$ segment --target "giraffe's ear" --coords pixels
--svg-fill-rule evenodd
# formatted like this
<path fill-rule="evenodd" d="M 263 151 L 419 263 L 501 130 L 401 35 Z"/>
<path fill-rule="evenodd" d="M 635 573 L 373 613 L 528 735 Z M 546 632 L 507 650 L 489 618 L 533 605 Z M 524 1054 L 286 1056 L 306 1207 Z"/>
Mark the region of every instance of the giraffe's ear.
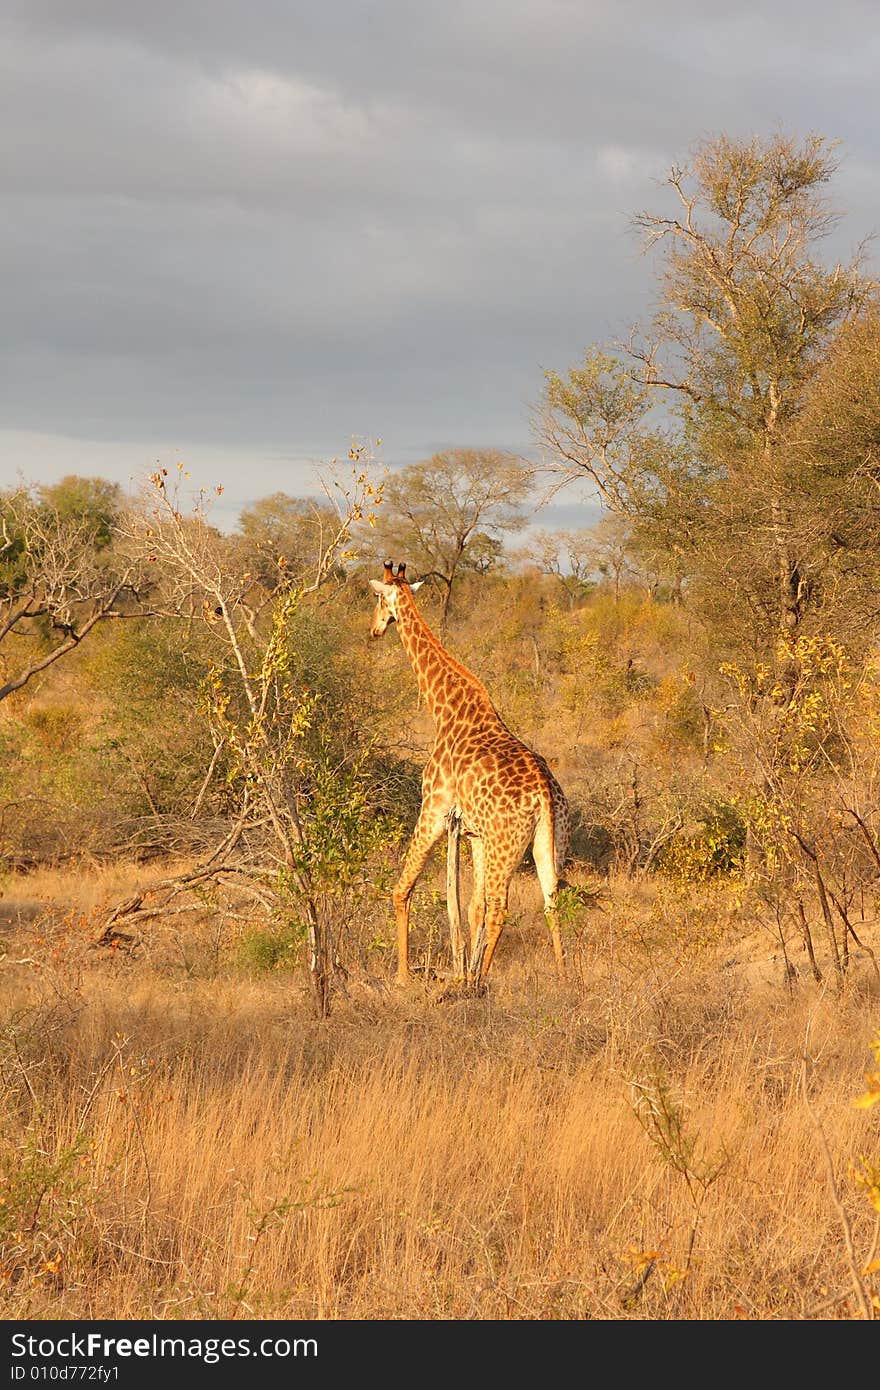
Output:
<path fill-rule="evenodd" d="M 423 585 L 424 581 L 420 580 L 419 581 L 415 581 L 410 584 L 410 588 L 412 592 L 417 592 Z"/>
<path fill-rule="evenodd" d="M 377 596 L 381 596 L 387 599 L 391 598 L 395 592 L 394 586 L 371 578 L 369 582 L 372 589 Z"/>

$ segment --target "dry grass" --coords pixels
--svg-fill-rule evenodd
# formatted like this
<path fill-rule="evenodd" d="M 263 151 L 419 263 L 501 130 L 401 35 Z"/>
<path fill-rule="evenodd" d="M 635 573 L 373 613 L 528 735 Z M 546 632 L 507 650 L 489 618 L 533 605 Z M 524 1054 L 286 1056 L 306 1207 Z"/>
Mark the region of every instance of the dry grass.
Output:
<path fill-rule="evenodd" d="M 441 1001 L 437 987 L 418 984 L 402 996 L 387 986 L 384 971 L 354 980 L 329 1024 L 315 1023 L 297 975 L 250 978 L 235 967 L 231 941 L 219 951 L 212 922 L 155 931 L 152 951 L 137 958 L 88 950 L 89 912 L 123 886 L 123 873 L 115 880 L 35 877 L 6 885 L 0 1007 L 3 1019 L 0 1250 L 6 1316 L 72 1317 L 688 1318 L 854 1316 L 856 1307 L 840 1224 L 799 1080 L 808 1023 L 812 1105 L 827 1134 L 841 1196 L 862 1262 L 870 1246 L 875 1216 L 850 1177 L 849 1165 L 861 1152 L 878 1155 L 877 1113 L 853 1109 L 880 1008 L 868 979 L 854 978 L 843 998 L 819 993 L 805 972 L 793 991 L 726 904 L 665 903 L 655 890 L 619 887 L 572 941 L 573 981 L 562 989 L 550 977 L 549 950 L 528 919 L 506 935 L 490 997 Z M 663 1156 L 634 1113 L 633 1081 L 681 1106 L 680 1153 Z M 45 916 L 52 897 L 78 911 Z"/>

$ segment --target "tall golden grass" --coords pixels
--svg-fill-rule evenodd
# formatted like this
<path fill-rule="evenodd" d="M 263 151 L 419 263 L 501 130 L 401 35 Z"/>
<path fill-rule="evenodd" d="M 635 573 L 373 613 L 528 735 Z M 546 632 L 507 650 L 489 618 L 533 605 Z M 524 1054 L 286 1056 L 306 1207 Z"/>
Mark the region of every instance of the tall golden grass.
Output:
<path fill-rule="evenodd" d="M 880 1008 L 870 977 L 854 977 L 843 996 L 818 991 L 806 972 L 789 988 L 781 968 L 716 905 L 662 949 L 653 944 L 658 902 L 647 889 L 620 889 L 571 944 L 573 980 L 561 987 L 552 979 L 549 946 L 527 922 L 505 936 L 488 998 L 447 998 L 429 982 L 396 994 L 381 971 L 352 981 L 329 1023 L 311 1019 L 304 983 L 293 974 L 247 977 L 210 922 L 157 926 L 150 950 L 136 956 L 88 950 L 92 908 L 108 885 L 98 874 L 88 881 L 33 879 L 7 885 L 0 1002 L 3 1017 L 0 1220 L 0 1287 L 8 1317 L 689 1318 L 856 1316 L 859 1312 L 832 1176 L 868 1297 L 878 1276 L 865 1273 L 876 1217 L 849 1172 L 861 1153 L 878 1155 L 877 1112 L 855 1109 Z M 682 1124 L 669 1147 L 636 1101 L 663 1092 Z M 85 915 L 45 920 L 41 896 L 78 903 Z M 824 1162 L 818 1124 L 828 1140 L 832 1169 Z M 804 1050 L 811 1114 L 802 1095 Z"/>

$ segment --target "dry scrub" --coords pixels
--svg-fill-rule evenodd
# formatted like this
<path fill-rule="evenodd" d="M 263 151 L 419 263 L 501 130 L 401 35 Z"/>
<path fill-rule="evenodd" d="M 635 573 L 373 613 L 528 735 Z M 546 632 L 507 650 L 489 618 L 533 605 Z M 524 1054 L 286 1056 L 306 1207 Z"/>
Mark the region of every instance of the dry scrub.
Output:
<path fill-rule="evenodd" d="M 8 879 L 2 913 L 2 1162 L 0 1268 L 6 1316 L 53 1317 L 602 1318 L 856 1316 L 858 1306 L 819 1140 L 799 1086 L 807 1022 L 811 1106 L 827 1137 L 839 1192 L 862 1266 L 869 1256 L 875 1215 L 850 1173 L 860 1154 L 878 1157 L 877 1111 L 854 1108 L 880 1010 L 867 970 L 840 997 L 819 991 L 806 969 L 790 989 L 779 961 L 764 955 L 719 891 L 701 905 L 664 900 L 659 889 L 619 884 L 569 938 L 574 980 L 562 990 L 552 981 L 550 951 L 530 913 L 504 937 L 489 998 L 448 1000 L 433 981 L 402 995 L 387 987 L 385 966 L 353 979 L 330 1021 L 314 1021 L 301 974 L 247 975 L 213 923 L 157 928 L 149 952 L 90 951 L 91 908 L 119 887 L 94 879 Z M 645 1111 L 645 1098 L 671 1106 L 677 1119 L 663 1139 Z M 38 900 L 51 894 L 78 907 L 66 915 Z M 658 915 L 665 913 L 665 949 L 656 945 Z"/>

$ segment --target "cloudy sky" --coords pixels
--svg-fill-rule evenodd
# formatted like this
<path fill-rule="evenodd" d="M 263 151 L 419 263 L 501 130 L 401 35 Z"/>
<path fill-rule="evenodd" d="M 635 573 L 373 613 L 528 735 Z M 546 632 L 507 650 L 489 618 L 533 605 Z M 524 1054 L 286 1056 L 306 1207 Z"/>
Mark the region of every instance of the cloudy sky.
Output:
<path fill-rule="evenodd" d="M 651 301 L 650 270 L 628 225 L 633 211 L 658 205 L 662 173 L 703 135 L 817 131 L 843 140 L 837 199 L 849 212 L 836 235 L 841 256 L 880 223 L 876 134 L 880 23 L 875 0 L 723 2 L 702 0 L 443 0 L 148 0 L 0 0 L 2 363 L 0 367 L 0 483 L 79 471 L 129 480 L 155 463 L 185 459 L 194 476 L 225 484 L 229 511 L 270 490 L 300 493 L 312 485 L 314 462 L 345 452 L 351 437 L 382 436 L 382 458 L 393 467 L 453 444 L 532 450 L 528 418 L 545 368 L 569 366 L 589 342 L 623 333 Z"/>

